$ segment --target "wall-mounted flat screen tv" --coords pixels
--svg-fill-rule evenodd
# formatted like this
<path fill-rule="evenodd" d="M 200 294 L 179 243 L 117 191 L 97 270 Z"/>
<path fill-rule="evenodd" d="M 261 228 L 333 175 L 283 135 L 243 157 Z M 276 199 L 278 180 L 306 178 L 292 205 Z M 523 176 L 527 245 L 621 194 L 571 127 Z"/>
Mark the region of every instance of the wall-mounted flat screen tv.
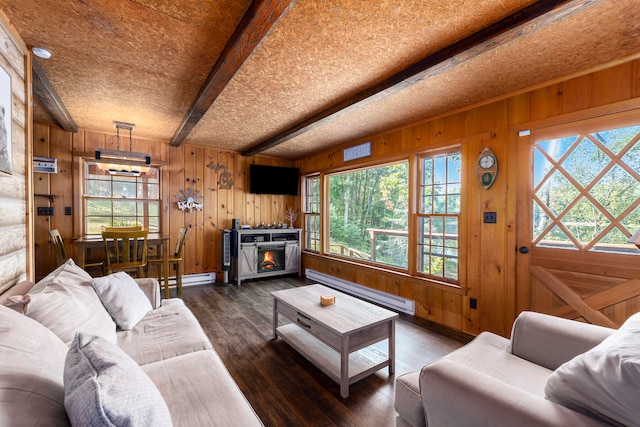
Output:
<path fill-rule="evenodd" d="M 299 189 L 299 169 L 291 167 L 284 167 L 250 164 L 249 175 L 249 192 L 255 194 L 292 195 L 298 195 Z"/>

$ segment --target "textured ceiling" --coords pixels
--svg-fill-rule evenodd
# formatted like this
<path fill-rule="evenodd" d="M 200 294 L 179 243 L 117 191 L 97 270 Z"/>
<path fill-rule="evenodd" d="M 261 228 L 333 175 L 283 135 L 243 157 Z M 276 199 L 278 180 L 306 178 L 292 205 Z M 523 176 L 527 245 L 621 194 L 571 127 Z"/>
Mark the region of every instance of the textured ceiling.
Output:
<path fill-rule="evenodd" d="M 241 152 L 388 78 L 415 63 L 536 2 L 531 0 L 375 0 L 295 0 L 245 61 L 184 142 Z M 135 137 L 170 141 L 249 5 L 249 0 L 146 0 L 124 1 L 102 0 L 0 0 L 0 6 L 28 46 L 41 46 L 52 50 L 53 58 L 39 61 L 76 124 L 83 129 L 113 132 L 113 120 L 136 123 Z M 573 11 L 553 22 L 541 19 L 498 38 L 476 54 L 453 59 L 407 87 L 337 114 L 264 153 L 292 160 L 342 143 L 589 69 L 640 52 L 640 3 L 636 0 L 580 0 L 564 6 Z M 40 103 L 36 103 L 35 120 L 52 121 Z"/>

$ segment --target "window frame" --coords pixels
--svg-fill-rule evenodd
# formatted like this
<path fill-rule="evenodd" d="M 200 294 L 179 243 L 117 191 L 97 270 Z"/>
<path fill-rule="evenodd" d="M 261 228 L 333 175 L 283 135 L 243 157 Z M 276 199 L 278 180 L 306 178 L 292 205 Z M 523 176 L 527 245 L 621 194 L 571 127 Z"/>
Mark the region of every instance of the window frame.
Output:
<path fill-rule="evenodd" d="M 162 233 L 163 218 L 162 175 L 162 168 L 157 165 L 152 165 L 151 169 L 157 172 L 158 179 L 157 183 L 158 191 L 158 198 L 140 197 L 129 197 L 97 196 L 88 194 L 88 183 L 93 180 L 89 178 L 89 166 L 97 163 L 92 159 L 85 158 L 81 163 L 82 168 L 81 179 L 81 186 L 82 190 L 80 198 L 81 208 L 82 213 L 81 218 L 81 228 L 83 236 L 96 236 L 99 234 L 90 232 L 88 225 L 88 218 L 93 216 L 88 214 L 88 200 L 105 200 L 114 201 L 123 200 L 139 202 L 157 202 L 158 209 L 158 213 L 157 217 L 158 227 L 157 231 L 152 228 L 149 220 L 150 216 L 144 216 L 136 215 L 136 218 L 143 218 L 143 228 L 153 232 Z M 112 186 L 114 181 L 118 181 L 117 175 L 107 175 L 105 181 L 109 181 Z M 114 216 L 112 207 L 110 219 L 113 225 Z M 139 177 L 134 177 L 136 188 L 139 183 L 138 181 Z"/>
<path fill-rule="evenodd" d="M 464 259 L 464 235 L 461 230 L 463 229 L 464 195 L 464 187 L 470 184 L 465 181 L 464 171 L 465 163 L 465 153 L 462 146 L 457 145 L 441 149 L 429 150 L 416 155 L 418 164 L 415 188 L 416 204 L 415 220 L 416 238 L 415 246 L 416 252 L 415 273 L 418 277 L 423 277 L 438 281 L 443 281 L 451 284 L 460 285 L 462 272 L 461 265 Z M 418 235 L 423 228 L 423 221 L 433 218 L 441 218 L 443 223 L 442 254 L 436 258 L 443 264 L 443 275 L 437 275 L 424 272 L 424 240 Z M 457 232 L 456 237 L 456 270 L 455 277 L 446 277 L 446 268 L 447 248 L 453 248 L 446 245 L 446 221 L 452 218 L 456 219 Z M 430 185 L 424 184 L 424 159 L 433 159 L 444 156 L 446 160 L 446 182 L 437 184 L 433 178 Z M 447 208 L 445 212 L 437 212 L 427 213 L 424 206 L 425 198 L 424 189 L 429 186 L 433 187 L 438 186 L 443 186 L 447 189 L 444 195 L 445 200 L 444 204 Z M 458 181 L 449 181 L 449 165 L 448 158 L 455 155 L 459 156 L 459 162 Z M 458 197 L 458 208 L 457 213 L 449 212 L 450 198 L 453 194 Z M 449 193 L 448 188 L 454 185 L 458 185 L 458 193 Z M 433 199 L 438 196 L 432 191 L 432 200 L 430 206 L 434 204 Z"/>
<path fill-rule="evenodd" d="M 401 157 L 385 159 L 385 161 L 355 165 L 351 168 L 339 169 L 323 174 L 324 185 L 322 188 L 322 196 L 326 202 L 323 214 L 325 221 L 326 227 L 322 235 L 324 239 L 321 243 L 325 255 L 342 259 L 364 265 L 407 274 L 411 274 L 414 269 L 412 265 L 411 233 L 413 219 L 412 216 L 412 200 L 414 196 L 412 189 L 413 177 L 411 156 L 406 155 Z M 406 164 L 407 168 L 407 175 L 408 189 L 407 193 L 406 230 L 400 232 L 406 233 L 406 242 L 407 250 L 406 254 L 407 262 L 406 266 L 399 266 L 375 260 L 367 260 L 340 254 L 330 251 L 330 228 L 329 224 L 330 194 L 330 184 L 329 179 L 333 176 L 346 173 L 350 173 L 370 169 L 381 168 L 398 164 Z M 400 230 L 389 230 L 399 232 Z"/>
<path fill-rule="evenodd" d="M 322 178 L 319 172 L 302 176 L 302 202 L 304 246 L 304 250 L 315 253 L 320 253 L 322 250 L 322 229 L 321 225 L 322 211 L 322 199 L 323 195 L 322 186 Z M 309 220 L 314 220 L 317 225 L 317 230 L 312 233 L 309 230 Z M 315 181 L 316 194 L 311 194 L 310 187 L 310 183 Z M 317 249 L 310 245 L 311 240 L 317 242 Z M 317 202 L 312 202 L 309 198 L 316 198 Z M 312 239 L 313 235 L 317 238 Z"/>

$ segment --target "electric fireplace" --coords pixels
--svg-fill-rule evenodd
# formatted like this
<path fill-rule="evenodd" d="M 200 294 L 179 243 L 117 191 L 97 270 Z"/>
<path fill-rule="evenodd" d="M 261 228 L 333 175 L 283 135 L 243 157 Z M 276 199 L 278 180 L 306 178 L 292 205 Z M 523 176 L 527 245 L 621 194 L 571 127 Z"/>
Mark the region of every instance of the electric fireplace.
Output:
<path fill-rule="evenodd" d="M 232 268 L 235 281 L 240 284 L 242 280 L 294 273 L 301 274 L 301 266 L 300 229 L 241 229 L 232 231 Z"/>

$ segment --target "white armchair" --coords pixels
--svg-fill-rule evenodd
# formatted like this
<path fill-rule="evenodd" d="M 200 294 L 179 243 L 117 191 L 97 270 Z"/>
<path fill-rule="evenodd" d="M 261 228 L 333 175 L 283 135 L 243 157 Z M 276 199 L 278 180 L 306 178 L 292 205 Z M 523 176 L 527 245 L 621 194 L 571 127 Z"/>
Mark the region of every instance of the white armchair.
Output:
<path fill-rule="evenodd" d="M 532 312 L 522 312 L 514 323 L 510 340 L 489 332 L 483 332 L 471 342 L 441 359 L 426 366 L 420 371 L 403 375 L 397 378 L 395 404 L 398 426 L 503 426 L 529 425 L 560 426 L 578 425 L 585 426 L 602 426 L 607 424 L 545 398 L 545 387 L 550 376 L 564 363 L 592 349 L 617 330 Z"/>

